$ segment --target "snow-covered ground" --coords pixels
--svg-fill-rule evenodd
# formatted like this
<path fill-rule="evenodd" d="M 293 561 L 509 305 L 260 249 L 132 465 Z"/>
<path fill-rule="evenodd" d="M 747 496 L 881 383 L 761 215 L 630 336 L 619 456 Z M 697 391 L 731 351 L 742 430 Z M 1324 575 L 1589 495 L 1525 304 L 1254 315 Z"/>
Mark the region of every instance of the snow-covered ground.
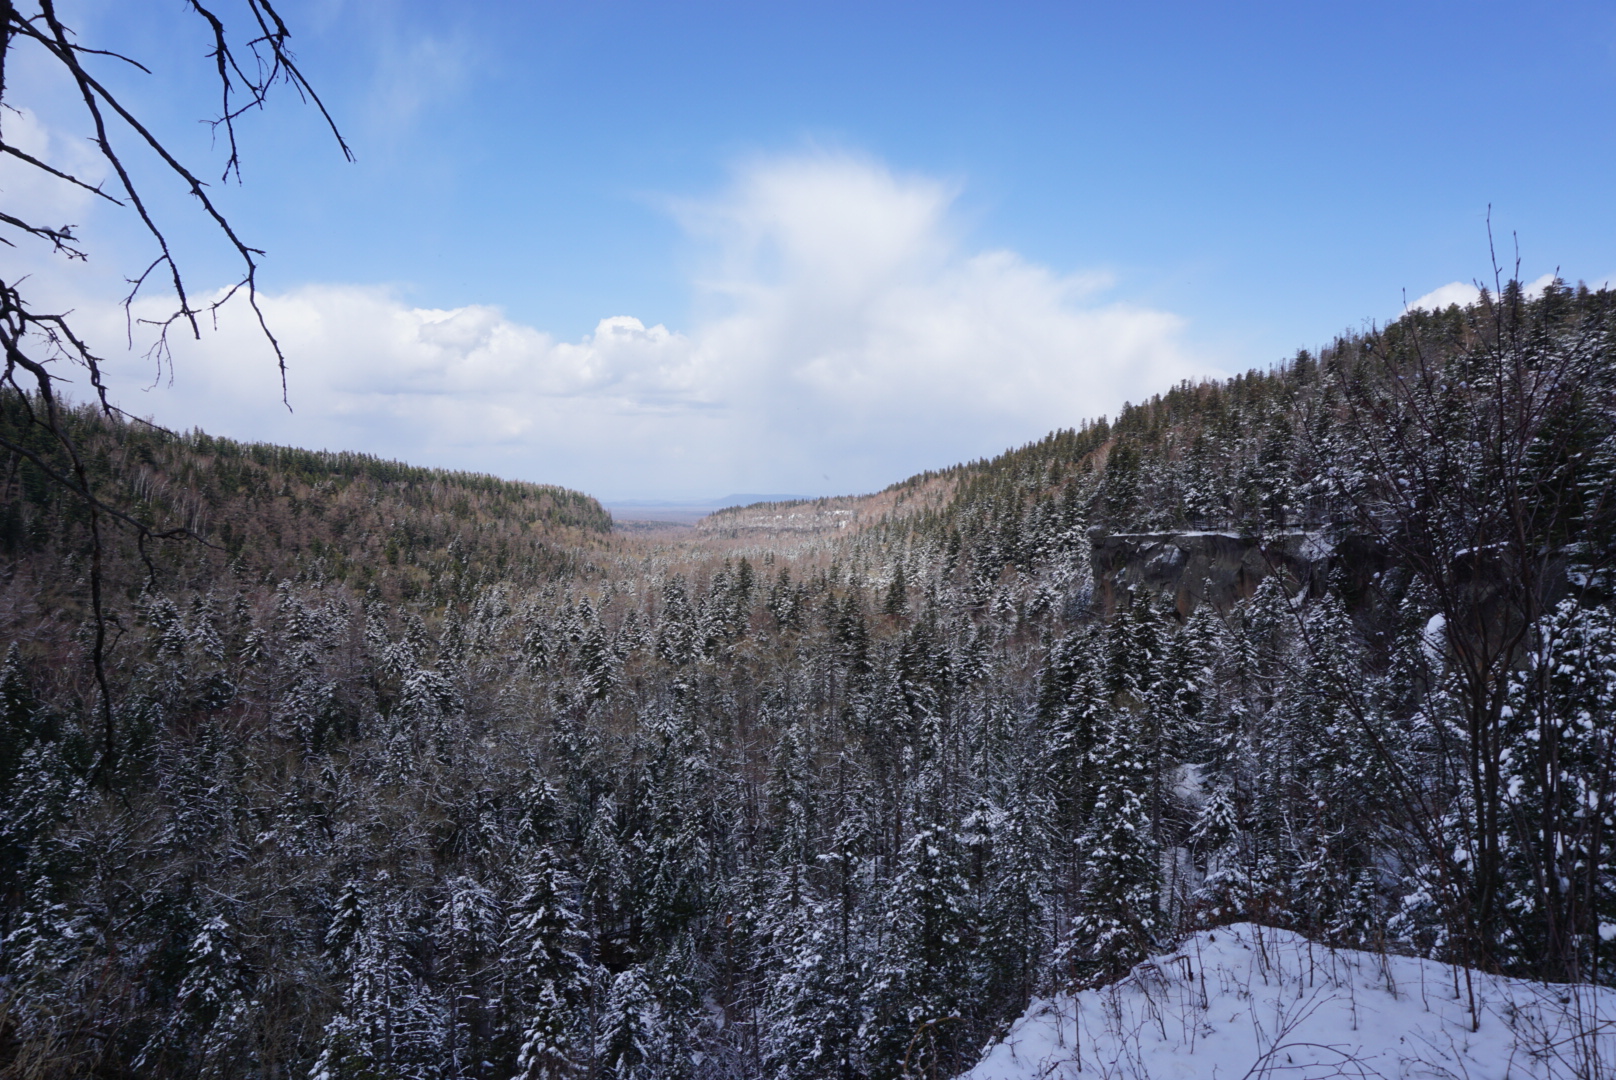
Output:
<path fill-rule="evenodd" d="M 1126 979 L 1105 988 L 1038 1001 L 966 1076 L 970 1080 L 1074 1080 L 1095 1077 L 1123 1080 L 1324 1080 L 1328 1078 L 1439 1078 L 1443 1080 L 1531 1080 L 1553 1078 L 1616 1079 L 1616 989 L 1544 984 L 1479 975 L 1431 961 L 1324 947 L 1286 931 L 1240 924 L 1195 934 L 1176 951 L 1139 965 Z"/>

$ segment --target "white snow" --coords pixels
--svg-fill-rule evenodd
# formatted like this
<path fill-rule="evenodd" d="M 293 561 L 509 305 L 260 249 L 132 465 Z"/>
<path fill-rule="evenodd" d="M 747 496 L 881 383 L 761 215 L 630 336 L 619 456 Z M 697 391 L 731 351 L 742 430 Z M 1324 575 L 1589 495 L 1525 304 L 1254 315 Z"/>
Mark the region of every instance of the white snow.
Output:
<path fill-rule="evenodd" d="M 1422 646 L 1428 661 L 1434 668 L 1441 670 L 1447 647 L 1446 620 L 1444 614 L 1436 613 L 1429 618 L 1422 633 Z"/>
<path fill-rule="evenodd" d="M 1336 543 L 1326 531 L 1309 531 L 1302 533 L 1303 541 L 1299 553 L 1301 558 L 1310 562 L 1321 562 L 1335 553 Z"/>
<path fill-rule="evenodd" d="M 1185 763 L 1178 768 L 1173 780 L 1173 791 L 1176 797 L 1190 806 L 1199 809 L 1206 801 L 1205 781 L 1203 774 L 1204 765 Z"/>
<path fill-rule="evenodd" d="M 1321 1080 L 1344 1077 L 1354 1080 L 1537 1080 L 1616 1077 L 1616 989 L 1536 983 L 1477 974 L 1432 961 L 1319 946 L 1290 931 L 1239 924 L 1195 934 L 1176 951 L 1138 965 L 1127 978 L 1104 988 L 1037 1001 L 961 1080 L 1257 1080 Z"/>

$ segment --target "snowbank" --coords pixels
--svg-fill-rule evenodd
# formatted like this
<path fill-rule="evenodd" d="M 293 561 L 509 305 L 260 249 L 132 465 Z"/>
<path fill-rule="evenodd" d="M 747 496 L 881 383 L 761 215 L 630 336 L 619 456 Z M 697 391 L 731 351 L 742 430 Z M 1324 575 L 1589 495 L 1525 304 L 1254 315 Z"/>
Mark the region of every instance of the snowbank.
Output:
<path fill-rule="evenodd" d="M 1318 946 L 1291 932 L 1242 924 L 1196 934 L 1174 952 L 1139 965 L 1126 979 L 1102 989 L 1033 1002 L 1026 1013 L 965 1077 L 969 1080 L 1070 1080 L 1093 1077 L 1123 1080 L 1201 1080 L 1365 1078 L 1467 1080 L 1616 1079 L 1616 989 L 1545 984 L 1478 975 L 1430 961 Z"/>

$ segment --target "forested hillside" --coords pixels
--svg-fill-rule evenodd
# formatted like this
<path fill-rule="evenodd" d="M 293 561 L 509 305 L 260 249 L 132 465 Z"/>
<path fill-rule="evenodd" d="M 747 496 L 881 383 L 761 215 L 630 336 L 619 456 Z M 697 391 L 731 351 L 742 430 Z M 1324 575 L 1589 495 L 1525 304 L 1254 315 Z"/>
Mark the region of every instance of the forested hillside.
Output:
<path fill-rule="evenodd" d="M 263 577 L 318 575 L 393 597 L 408 597 L 448 581 L 534 584 L 568 571 L 596 537 L 611 531 L 611 518 L 593 498 L 563 488 L 506 481 L 490 476 L 415 467 L 355 453 L 310 451 L 213 437 L 199 431 L 182 436 L 138 422 L 105 417 L 83 406 L 64 416 L 64 427 L 86 464 L 87 480 L 108 510 L 182 542 L 145 541 L 143 559 L 130 550 L 139 534 L 107 522 L 122 546 L 109 554 L 109 565 L 193 589 L 223 569 Z M 0 438 L 39 456 L 33 462 L 15 453 L 8 462 L 0 520 L 0 553 L 14 565 L 84 556 L 89 524 L 86 504 L 49 478 L 71 474 L 71 462 L 56 441 L 25 415 L 33 403 L 8 396 L 0 401 Z M 133 578 L 118 583 L 139 588 Z"/>
<path fill-rule="evenodd" d="M 1616 295 L 1557 287 L 1530 301 L 1514 287 L 1467 310 L 1420 313 L 1225 383 L 1190 385 L 995 458 L 913 478 L 871 497 L 730 511 L 685 534 L 616 534 L 594 500 L 561 490 L 80 419 L 99 488 L 134 518 L 197 536 L 144 543 L 107 526 L 106 695 L 91 672 L 85 512 L 24 458 L 6 463 L 0 673 L 0 1075 L 381 1078 L 886 1078 L 963 1072 L 1036 995 L 1098 986 L 1193 930 L 1245 921 L 1512 976 L 1616 984 L 1616 628 L 1610 586 L 1616 513 Z"/>

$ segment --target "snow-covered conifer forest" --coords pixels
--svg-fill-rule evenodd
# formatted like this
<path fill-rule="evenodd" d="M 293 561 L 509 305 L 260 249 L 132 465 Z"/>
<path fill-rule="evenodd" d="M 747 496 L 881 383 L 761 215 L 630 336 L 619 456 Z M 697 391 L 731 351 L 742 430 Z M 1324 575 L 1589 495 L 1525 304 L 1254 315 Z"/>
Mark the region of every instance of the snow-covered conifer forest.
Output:
<path fill-rule="evenodd" d="M 589 497 L 557 488 L 157 430 L 77 412 L 71 433 L 100 498 L 135 519 L 197 537 L 140 543 L 103 513 L 97 551 L 85 506 L 42 471 L 59 453 L 25 419 L 26 397 L 0 398 L 5 437 L 37 454 L 6 459 L 0 530 L 0 1076 L 671 1080 L 945 1077 L 969 1071 L 1027 1010 L 1149 980 L 1141 961 L 1193 941 L 1271 939 L 1407 988 L 1414 971 L 1448 988 L 1448 1031 L 1505 1022 L 1475 1003 L 1514 978 L 1595 1001 L 1616 983 L 1616 295 L 1556 286 L 1537 299 L 1512 286 L 1467 310 L 1420 313 L 1223 383 L 1188 385 L 996 457 L 910 478 L 874 495 L 727 510 L 688 530 L 623 530 Z M 1565 1033 L 1564 1075 L 1613 1076 L 1595 1010 Z M 1413 1057 L 1461 1076 L 1468 1059 L 1434 1044 Z M 104 616 L 93 618 L 88 581 L 100 572 Z"/>

